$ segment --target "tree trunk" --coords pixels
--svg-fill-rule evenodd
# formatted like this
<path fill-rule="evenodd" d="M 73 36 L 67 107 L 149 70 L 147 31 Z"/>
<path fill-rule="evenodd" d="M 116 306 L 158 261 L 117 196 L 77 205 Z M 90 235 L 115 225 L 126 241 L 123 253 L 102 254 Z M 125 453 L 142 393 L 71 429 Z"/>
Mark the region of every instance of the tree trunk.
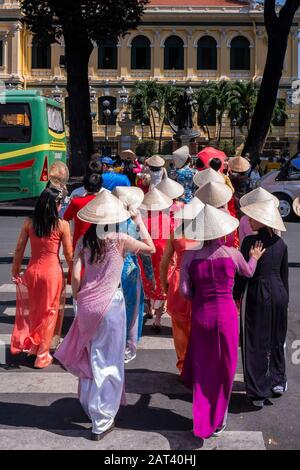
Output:
<path fill-rule="evenodd" d="M 73 35 L 69 37 L 65 35 L 65 43 L 67 70 L 67 89 L 69 96 L 69 116 L 70 138 L 70 150 L 71 172 L 72 176 L 83 176 L 86 166 L 93 152 L 93 138 L 91 117 L 89 87 L 88 70 L 89 57 L 93 49 L 92 43 L 87 38 L 86 41 L 80 40 L 76 41 Z"/>
<path fill-rule="evenodd" d="M 275 13 L 275 0 L 265 0 L 265 22 L 268 35 L 268 52 L 262 81 L 254 113 L 252 118 L 250 130 L 243 151 L 243 155 L 249 153 L 252 161 L 256 161 L 259 157 L 264 147 L 269 130 L 275 105 L 284 63 L 284 60 L 287 48 L 289 34 L 295 12 L 299 6 L 299 0 L 286 0 L 285 4 L 281 9 L 279 16 Z"/>
<path fill-rule="evenodd" d="M 156 124 L 154 115 L 153 110 L 154 109 L 150 108 L 150 112 L 153 124 L 153 137 L 156 142 Z"/>
<path fill-rule="evenodd" d="M 162 141 L 164 126 L 165 120 L 165 116 L 163 116 L 160 132 L 159 143 L 159 153 L 161 153 L 162 149 Z"/>

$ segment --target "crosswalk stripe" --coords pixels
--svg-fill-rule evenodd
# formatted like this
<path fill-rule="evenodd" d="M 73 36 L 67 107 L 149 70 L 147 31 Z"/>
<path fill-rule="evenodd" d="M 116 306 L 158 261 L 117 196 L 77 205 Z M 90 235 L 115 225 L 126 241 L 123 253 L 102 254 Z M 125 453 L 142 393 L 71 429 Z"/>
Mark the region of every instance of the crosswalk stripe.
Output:
<path fill-rule="evenodd" d="M 262 433 L 257 431 L 225 431 L 219 438 L 212 438 L 204 441 L 202 446 L 202 441 L 194 436 L 190 431 L 178 431 L 160 430 L 159 432 L 149 431 L 142 431 L 117 428 L 100 442 L 95 442 L 88 440 L 90 433 L 89 429 L 84 429 L 85 426 L 81 425 L 82 430 L 61 430 L 51 429 L 51 432 L 41 429 L 22 429 L 17 428 L 0 430 L 0 449 L 23 450 L 38 449 L 47 450 L 96 450 L 154 450 L 167 451 L 172 449 L 183 450 L 189 449 L 198 450 L 266 450 Z"/>
<path fill-rule="evenodd" d="M 15 284 L 11 283 L 6 283 L 8 284 L 2 284 L 0 287 L 0 293 L 14 293 L 16 292 L 16 288 Z M 66 291 L 67 295 L 71 295 L 72 294 L 72 290 L 70 285 L 67 285 L 66 287 Z"/>
<path fill-rule="evenodd" d="M 16 313 L 16 308 L 14 307 L 7 307 L 3 309 L 2 314 L 0 311 L 0 320 L 1 318 L 2 317 L 14 317 Z M 73 307 L 71 306 L 66 306 L 64 312 L 64 316 L 67 317 L 73 317 L 74 315 Z"/>
<path fill-rule="evenodd" d="M 36 370 L 35 372 L 24 371 L 4 372 L 0 375 L 5 374 L 5 380 L 0 380 L 0 393 L 32 393 L 42 394 L 46 393 L 69 394 L 76 394 L 78 386 L 78 379 L 66 371 L 58 372 L 49 372 Z M 161 393 L 186 394 L 190 392 L 181 382 L 176 374 L 161 372 L 134 372 L 128 369 L 125 374 L 126 382 L 126 393 L 147 394 Z M 243 380 L 242 374 L 236 374 L 234 388 L 236 392 L 240 391 L 239 383 Z"/>
<path fill-rule="evenodd" d="M 161 337 L 143 336 L 138 344 L 138 350 L 174 350 L 174 346 L 173 339 L 160 336 Z M 10 345 L 11 334 L 0 334 L 0 345 Z M 71 310 L 69 316 L 72 316 Z"/>

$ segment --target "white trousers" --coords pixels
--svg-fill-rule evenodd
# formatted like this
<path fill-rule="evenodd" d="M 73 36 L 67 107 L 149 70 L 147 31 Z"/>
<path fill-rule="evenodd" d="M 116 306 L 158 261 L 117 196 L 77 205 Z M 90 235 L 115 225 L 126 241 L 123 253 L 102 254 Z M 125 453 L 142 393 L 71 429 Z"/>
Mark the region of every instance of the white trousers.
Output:
<path fill-rule="evenodd" d="M 79 384 L 79 398 L 82 406 L 85 412 L 92 420 L 92 433 L 100 434 L 108 429 L 113 423 L 120 406 L 124 384 L 124 359 L 126 339 L 126 315 L 124 297 L 121 289 L 118 289 L 91 342 L 90 355 L 90 361 L 93 374 L 93 379 L 80 379 Z"/>

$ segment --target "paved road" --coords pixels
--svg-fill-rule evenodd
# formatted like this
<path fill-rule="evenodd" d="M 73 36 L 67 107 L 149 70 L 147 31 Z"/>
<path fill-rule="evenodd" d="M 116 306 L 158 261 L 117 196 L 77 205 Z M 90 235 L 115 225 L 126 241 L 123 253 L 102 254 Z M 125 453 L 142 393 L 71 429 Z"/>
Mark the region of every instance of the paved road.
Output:
<path fill-rule="evenodd" d="M 76 397 L 77 380 L 55 364 L 45 370 L 34 370 L 32 361 L 23 356 L 11 357 L 8 346 L 14 320 L 15 302 L 15 289 L 10 280 L 11 261 L 18 232 L 23 217 L 0 217 L 1 234 L 0 251 L 0 355 L 0 443 L 0 449 L 127 449 L 163 450 L 176 449 L 300 449 L 299 433 L 300 429 L 299 382 L 300 365 L 292 364 L 292 346 L 295 340 L 300 340 L 300 255 L 299 244 L 300 224 L 289 224 L 289 231 L 285 237 L 290 249 L 290 273 L 291 297 L 287 352 L 289 390 L 283 398 L 274 400 L 261 411 L 257 411 L 248 404 L 245 397 L 241 363 L 239 364 L 230 405 L 228 427 L 221 437 L 207 440 L 204 444 L 192 435 L 191 403 L 192 399 L 191 393 L 179 381 L 175 366 L 175 356 L 171 335 L 170 318 L 164 317 L 162 334 L 157 336 L 152 333 L 150 322 L 146 323 L 136 359 L 126 367 L 126 388 L 128 405 L 121 408 L 117 418 L 117 429 L 98 444 L 88 440 L 90 424 L 83 412 Z M 68 295 L 64 325 L 64 333 L 69 329 L 73 315 L 71 301 Z"/>

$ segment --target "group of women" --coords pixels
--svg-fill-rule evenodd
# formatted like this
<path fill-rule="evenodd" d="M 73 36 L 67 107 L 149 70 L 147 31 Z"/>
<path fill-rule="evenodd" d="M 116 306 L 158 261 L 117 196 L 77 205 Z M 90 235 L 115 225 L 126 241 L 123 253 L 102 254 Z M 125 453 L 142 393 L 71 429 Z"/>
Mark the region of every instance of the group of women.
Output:
<path fill-rule="evenodd" d="M 103 189 L 96 192 L 91 189 L 86 204 L 80 205 L 75 220 L 85 224 L 73 252 L 69 223 L 58 218 L 64 191 L 56 182 L 51 182 L 40 196 L 32 218 L 24 222 L 15 253 L 12 275 L 17 287 L 16 319 L 11 344 L 12 353 L 25 352 L 36 357 L 35 367 L 47 367 L 53 360 L 50 350 L 56 348 L 62 324 L 64 281 L 59 256 L 61 244 L 72 275 L 72 291 L 76 306 L 76 315 L 70 329 L 54 355 L 64 368 L 79 378 L 79 399 L 92 424 L 91 439 L 100 440 L 114 428 L 114 421 L 121 403 L 125 403 L 124 376 L 124 362 L 135 359 L 138 340 L 142 333 L 145 295 L 151 302 L 151 311 L 155 314 L 154 327 L 156 332 L 160 332 L 160 318 L 166 310 L 171 317 L 178 370 L 184 383 L 193 390 L 193 408 L 194 434 L 203 439 L 218 435 L 225 429 L 229 403 L 238 359 L 239 333 L 239 316 L 243 365 L 247 396 L 255 407 L 261 408 L 272 395 L 282 395 L 287 389 L 285 365 L 285 343 L 287 328 L 288 286 L 288 269 L 287 248 L 279 234 L 286 229 L 278 212 L 278 200 L 260 187 L 242 196 L 234 194 L 232 184 L 222 172 L 223 163 L 218 172 L 210 167 L 200 172 L 189 171 L 189 147 L 183 147 L 173 154 L 177 177 L 169 178 L 166 171 L 162 171 L 162 178 L 155 176 L 146 194 L 137 187 L 116 187 L 113 192 Z M 243 157 L 229 159 L 230 176 L 240 182 L 250 164 Z M 25 273 L 21 273 L 22 261 L 28 238 L 31 244 L 31 258 Z M 239 252 L 237 246 L 239 220 L 236 213 L 243 213 L 243 241 Z M 152 156 L 147 168 L 163 168 L 161 157 Z M 99 181 L 93 175 L 89 183 Z"/>

